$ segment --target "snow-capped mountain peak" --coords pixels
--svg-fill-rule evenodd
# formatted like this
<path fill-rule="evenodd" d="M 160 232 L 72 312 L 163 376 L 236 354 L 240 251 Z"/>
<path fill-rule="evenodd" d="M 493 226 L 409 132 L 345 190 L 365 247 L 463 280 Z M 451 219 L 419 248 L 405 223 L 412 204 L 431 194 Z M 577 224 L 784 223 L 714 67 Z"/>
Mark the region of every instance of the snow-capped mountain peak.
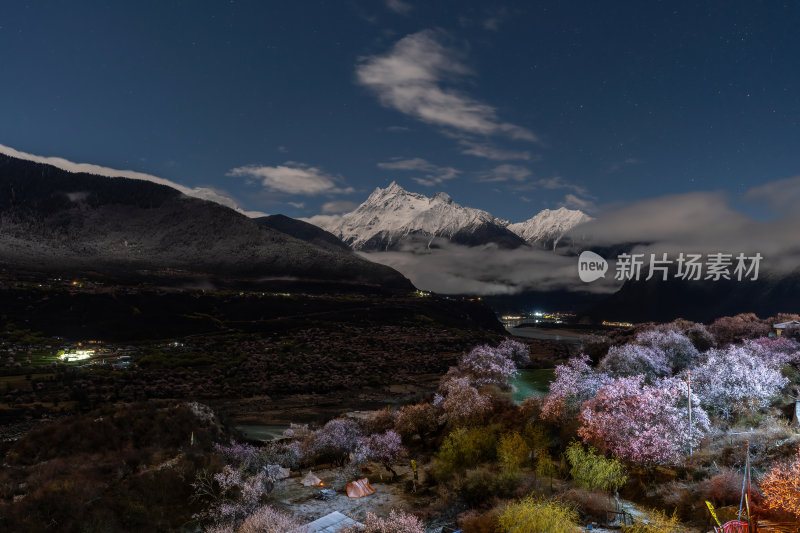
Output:
<path fill-rule="evenodd" d="M 375 189 L 365 202 L 356 209 L 324 227 L 355 249 L 389 249 L 410 238 L 431 240 L 435 237 L 442 237 L 452 241 L 471 245 L 500 241 L 502 246 L 519 246 L 525 244 L 518 237 L 506 229 L 507 222 L 497 218 L 485 211 L 462 206 L 454 201 L 447 193 L 441 192 L 431 197 L 407 191 L 394 181 L 388 187 Z"/>
<path fill-rule="evenodd" d="M 376 188 L 364 202 L 353 211 L 338 217 L 310 219 L 355 249 L 360 250 L 383 250 L 397 248 L 400 244 L 412 241 L 429 245 L 437 237 L 468 246 L 492 243 L 505 248 L 514 248 L 528 244 L 545 248 L 554 248 L 564 234 L 578 224 L 592 219 L 583 212 L 564 208 L 553 210 L 546 209 L 527 221 L 512 224 L 483 210 L 463 206 L 454 201 L 450 195 L 444 192 L 438 192 L 431 197 L 405 190 L 396 181 L 384 188 Z"/>
<path fill-rule="evenodd" d="M 555 248 L 563 235 L 577 225 L 593 219 L 580 210 L 572 210 L 562 207 L 554 210 L 546 209 L 526 221 L 508 225 L 508 229 L 521 237 L 529 243 L 548 248 Z"/>

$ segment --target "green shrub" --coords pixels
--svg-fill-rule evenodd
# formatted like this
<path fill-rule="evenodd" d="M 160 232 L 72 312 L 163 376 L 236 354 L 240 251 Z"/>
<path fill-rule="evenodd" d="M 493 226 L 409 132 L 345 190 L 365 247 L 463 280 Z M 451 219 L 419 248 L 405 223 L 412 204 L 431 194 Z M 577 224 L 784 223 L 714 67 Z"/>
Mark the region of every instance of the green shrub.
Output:
<path fill-rule="evenodd" d="M 568 504 L 555 500 L 544 500 L 529 496 L 519 501 L 507 505 L 498 518 L 498 524 L 503 532 L 514 530 L 515 533 L 571 533 L 579 531 L 578 526 L 579 515 L 575 508 Z"/>
<path fill-rule="evenodd" d="M 538 454 L 539 451 L 547 449 L 550 445 L 550 437 L 545 429 L 541 424 L 529 423 L 525 427 L 522 435 L 531 450 Z"/>
<path fill-rule="evenodd" d="M 659 510 L 651 510 L 645 514 L 645 517 L 636 521 L 633 525 L 622 526 L 622 533 L 661 533 L 666 532 L 679 533 L 686 530 L 678 519 L 676 511 L 672 515 L 668 515 L 664 512 Z"/>
<path fill-rule="evenodd" d="M 566 448 L 565 455 L 571 467 L 570 474 L 578 485 L 591 490 L 615 490 L 624 484 L 627 479 L 623 465 L 616 459 L 607 459 L 597 454 L 595 449 L 590 447 L 587 451 L 578 441 L 574 441 Z"/>
<path fill-rule="evenodd" d="M 470 507 L 478 507 L 492 498 L 508 498 L 512 496 L 520 481 L 520 477 L 517 472 L 508 470 L 496 471 L 488 466 L 484 465 L 473 469 L 469 469 L 462 475 L 457 475 L 452 482 L 452 487 L 457 496 Z"/>
<path fill-rule="evenodd" d="M 497 454 L 498 460 L 503 470 L 510 471 L 517 471 L 529 458 L 531 451 L 529 447 L 521 435 L 517 432 L 507 432 L 502 435 L 499 440 L 497 446 Z"/>
<path fill-rule="evenodd" d="M 489 427 L 466 428 L 462 427 L 456 429 L 449 434 L 445 438 L 435 458 L 434 475 L 441 480 L 450 476 L 453 472 L 476 466 L 481 462 L 490 461 L 496 458 L 496 446 L 497 438 L 496 431 Z"/>

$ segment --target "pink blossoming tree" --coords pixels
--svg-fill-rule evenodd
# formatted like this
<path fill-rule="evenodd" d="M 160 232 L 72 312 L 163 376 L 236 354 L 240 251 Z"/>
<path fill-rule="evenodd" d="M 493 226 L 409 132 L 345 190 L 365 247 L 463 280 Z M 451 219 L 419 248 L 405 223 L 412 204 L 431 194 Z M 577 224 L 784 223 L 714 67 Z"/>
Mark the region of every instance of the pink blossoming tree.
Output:
<path fill-rule="evenodd" d="M 670 366 L 665 353 L 661 349 L 637 344 L 626 344 L 621 346 L 614 346 L 609 349 L 608 353 L 600 362 L 597 369 L 614 377 L 643 375 L 650 382 L 657 377 L 662 377 L 670 374 Z"/>
<path fill-rule="evenodd" d="M 359 445 L 362 434 L 358 424 L 352 420 L 340 418 L 331 420 L 320 429 L 311 434 L 307 439 L 306 445 L 307 453 L 318 460 L 328 460 L 333 461 L 343 466 L 347 460 L 350 453 L 355 451 Z"/>
<path fill-rule="evenodd" d="M 680 332 L 673 330 L 663 330 L 651 329 L 639 333 L 636 337 L 636 343 L 650 348 L 664 354 L 667 364 L 673 372 L 679 371 L 696 362 L 700 355 L 698 350 L 689 338 Z"/>
<path fill-rule="evenodd" d="M 472 377 L 476 386 L 494 385 L 503 388 L 508 387 L 508 379 L 517 372 L 517 367 L 513 360 L 506 356 L 506 352 L 499 350 L 488 345 L 482 345 L 474 348 L 459 360 L 459 370 Z"/>
<path fill-rule="evenodd" d="M 491 400 L 488 396 L 482 395 L 471 383 L 468 377 L 452 377 L 445 380 L 440 386 L 440 393 L 435 395 L 433 405 L 440 408 L 444 411 L 442 422 L 458 424 L 478 420 L 490 410 L 492 405 Z"/>
<path fill-rule="evenodd" d="M 643 375 L 619 378 L 601 387 L 594 398 L 585 403 L 581 412 L 582 425 L 578 432 L 584 441 L 628 461 L 645 464 L 657 464 L 674 463 L 687 452 L 690 441 L 696 446 L 709 428 L 709 419 L 696 402 L 692 413 L 693 425 L 690 438 L 686 402 L 687 391 L 685 382 L 672 378 L 660 380 L 653 385 L 645 385 Z"/>
<path fill-rule="evenodd" d="M 729 345 L 725 348 L 708 350 L 702 363 L 692 369 L 692 378 L 696 385 L 696 390 L 704 407 L 721 417 L 726 419 L 738 414 L 749 413 L 768 406 L 772 400 L 789 381 L 781 375 L 777 356 L 760 354 L 758 350 L 752 350 L 748 346 L 736 345 Z"/>
<path fill-rule="evenodd" d="M 550 390 L 542 407 L 542 417 L 551 420 L 561 420 L 573 417 L 578 414 L 582 403 L 592 398 L 601 387 L 611 381 L 610 377 L 605 374 L 595 372 L 589 364 L 589 357 L 584 354 L 570 359 L 563 365 L 558 365 L 555 369 L 555 379 L 550 384 Z"/>
<path fill-rule="evenodd" d="M 353 454 L 352 463 L 355 470 L 367 461 L 375 461 L 381 463 L 387 471 L 391 472 L 393 481 L 398 477 L 393 467 L 403 457 L 407 455 L 407 450 L 402 444 L 401 436 L 393 430 L 388 430 L 385 432 L 368 436 L 361 439 L 361 443 L 357 451 Z"/>
<path fill-rule="evenodd" d="M 529 365 L 531 361 L 530 354 L 528 346 L 514 339 L 506 339 L 499 344 L 496 350 L 507 358 L 513 361 L 518 368 L 523 368 Z"/>

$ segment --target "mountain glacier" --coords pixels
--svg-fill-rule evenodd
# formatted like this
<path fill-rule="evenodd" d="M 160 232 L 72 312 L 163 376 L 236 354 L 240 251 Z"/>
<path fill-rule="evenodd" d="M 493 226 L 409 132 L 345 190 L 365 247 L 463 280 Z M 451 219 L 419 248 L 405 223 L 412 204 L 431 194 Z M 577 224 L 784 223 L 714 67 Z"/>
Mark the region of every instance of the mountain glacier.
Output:
<path fill-rule="evenodd" d="M 367 199 L 353 211 L 336 218 L 321 217 L 308 220 L 338 237 L 354 249 L 366 251 L 400 249 L 403 245 L 416 244 L 435 247 L 435 239 L 440 238 L 459 244 L 470 246 L 492 243 L 502 248 L 513 248 L 529 245 L 542 248 L 553 248 L 564 234 L 573 227 L 592 219 L 583 212 L 564 208 L 543 211 L 527 221 L 513 224 L 486 211 L 463 206 L 457 203 L 446 193 L 440 192 L 431 197 L 407 191 L 393 181 L 388 187 L 375 189 Z"/>
<path fill-rule="evenodd" d="M 562 236 L 571 229 L 579 224 L 593 220 L 580 210 L 572 210 L 562 207 L 554 210 L 546 209 L 524 222 L 509 224 L 508 229 L 516 234 L 532 245 L 555 249 Z"/>

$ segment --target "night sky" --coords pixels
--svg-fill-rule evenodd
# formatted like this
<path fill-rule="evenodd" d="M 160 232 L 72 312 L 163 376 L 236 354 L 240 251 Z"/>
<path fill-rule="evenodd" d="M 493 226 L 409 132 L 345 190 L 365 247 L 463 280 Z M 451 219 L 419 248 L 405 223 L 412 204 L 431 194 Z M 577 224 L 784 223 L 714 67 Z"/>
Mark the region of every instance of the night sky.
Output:
<path fill-rule="evenodd" d="M 789 2 L 478 2 L 352 1 L 320 2 L 7 2 L 0 6 L 0 143 L 25 152 L 153 174 L 190 187 L 211 187 L 234 198 L 244 209 L 302 217 L 350 209 L 373 189 L 395 180 L 408 189 L 428 194 L 444 190 L 460 202 L 518 222 L 543 209 L 567 205 L 596 214 L 638 201 L 678 193 L 720 191 L 750 216 L 764 216 L 746 193 L 761 184 L 800 175 L 800 4 Z"/>

